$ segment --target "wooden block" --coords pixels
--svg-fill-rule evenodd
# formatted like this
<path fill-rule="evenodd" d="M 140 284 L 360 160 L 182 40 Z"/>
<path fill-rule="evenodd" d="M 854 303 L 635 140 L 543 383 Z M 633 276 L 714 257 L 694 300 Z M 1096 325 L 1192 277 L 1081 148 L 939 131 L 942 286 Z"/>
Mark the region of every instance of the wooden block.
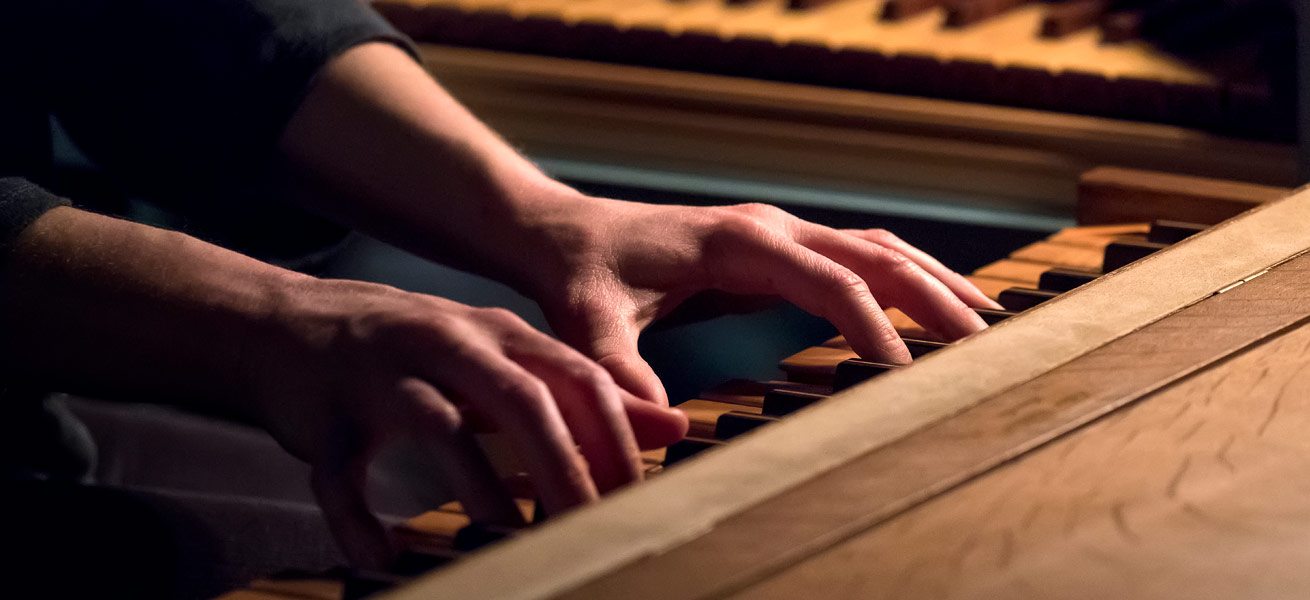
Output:
<path fill-rule="evenodd" d="M 1077 219 L 1080 224 L 1092 225 L 1160 220 L 1174 220 L 1213 225 L 1261 204 L 1287 196 L 1291 193 L 1290 189 L 1205 178 L 1110 167 L 1098 167 L 1082 175 L 1079 180 Z"/>

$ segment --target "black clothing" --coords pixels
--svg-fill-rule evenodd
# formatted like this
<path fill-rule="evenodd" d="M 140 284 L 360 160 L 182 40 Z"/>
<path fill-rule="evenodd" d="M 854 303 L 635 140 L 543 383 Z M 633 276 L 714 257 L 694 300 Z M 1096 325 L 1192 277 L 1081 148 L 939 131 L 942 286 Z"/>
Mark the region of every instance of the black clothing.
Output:
<path fill-rule="evenodd" d="M 264 228 L 268 218 L 288 227 L 308 216 L 259 193 L 260 178 L 274 157 L 276 140 L 322 65 L 345 49 L 366 41 L 383 40 L 413 51 L 408 41 L 368 8 L 353 0 L 47 0 L 0 3 L 0 175 L 21 177 L 58 192 L 50 166 L 50 118 L 57 118 L 81 150 L 109 172 L 122 189 L 187 215 L 192 221 L 227 221 L 222 228 L 198 226 L 198 233 L 220 243 L 231 237 L 252 243 L 247 228 Z M 36 213 L 50 205 L 40 193 L 14 180 L 0 180 L 0 249 Z"/>
<path fill-rule="evenodd" d="M 309 239 L 286 253 L 341 239 L 344 229 L 317 219 L 265 192 L 267 171 L 274 165 L 277 139 L 323 65 L 346 49 L 370 40 L 394 43 L 417 57 L 409 42 L 358 0 L 44 0 L 0 2 L 0 269 L 22 230 L 54 206 L 91 203 L 64 180 L 52 162 L 52 121 L 57 121 L 80 149 L 107 173 L 116 189 L 179 213 L 184 231 L 263 258 L 280 257 L 280 239 Z M 341 562 L 313 505 L 277 494 L 197 493 L 196 479 L 218 488 L 231 473 L 201 464 L 184 484 L 167 490 L 148 479 L 119 475 L 132 489 L 84 485 L 97 464 L 86 429 L 58 398 L 13 384 L 0 355 L 0 494 L 7 512 L 0 550 L 27 558 L 0 570 L 10 582 L 35 577 L 42 595 L 89 588 L 110 597 L 206 597 L 279 567 L 317 568 Z M 201 448 L 211 445 L 233 465 L 265 466 L 261 453 L 278 450 L 263 432 L 264 442 L 231 444 L 214 435 L 191 440 Z M 141 427 L 131 429 L 126 451 L 151 446 Z M 306 487 L 301 478 L 276 472 L 292 486 Z M 184 446 L 170 446 L 169 452 L 188 453 Z"/>

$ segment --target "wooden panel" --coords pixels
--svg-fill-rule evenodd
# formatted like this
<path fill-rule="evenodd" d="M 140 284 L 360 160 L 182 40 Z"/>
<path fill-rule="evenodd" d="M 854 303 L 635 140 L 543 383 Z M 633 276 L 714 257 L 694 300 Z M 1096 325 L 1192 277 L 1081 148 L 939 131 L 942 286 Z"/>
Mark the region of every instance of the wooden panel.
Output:
<path fill-rule="evenodd" d="M 1300 327 L 1234 359 L 1159 392 L 1143 402 L 843 544 L 735 597 L 744 598 L 805 598 L 822 589 L 824 598 L 1095 598 L 1192 599 L 1213 598 L 1305 598 L 1310 591 L 1310 451 L 1310 325 Z"/>
<path fill-rule="evenodd" d="M 1081 225 L 1151 221 L 1161 219 L 1214 224 L 1233 217 L 1262 203 L 1279 199 L 1290 193 L 1289 189 L 1205 178 L 1109 167 L 1101 167 L 1087 172 L 1080 177 L 1078 194 L 1077 219 Z"/>
<path fill-rule="evenodd" d="M 710 597 L 781 570 L 789 564 L 929 498 L 1030 449 L 1305 318 L 1310 312 L 1301 299 L 1310 296 L 1310 255 L 1288 263 L 1273 272 L 1102 347 L 1043 376 L 897 442 L 874 451 L 799 487 L 740 513 L 698 539 L 672 551 L 621 570 L 563 597 L 580 600 L 614 597 L 672 600 Z"/>

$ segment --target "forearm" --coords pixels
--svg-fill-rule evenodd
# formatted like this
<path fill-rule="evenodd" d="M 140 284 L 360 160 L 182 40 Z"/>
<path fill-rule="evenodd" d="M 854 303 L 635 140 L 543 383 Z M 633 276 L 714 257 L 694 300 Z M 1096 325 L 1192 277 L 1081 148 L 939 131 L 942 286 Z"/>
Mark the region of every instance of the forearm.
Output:
<path fill-rule="evenodd" d="M 68 208 L 57 208 L 43 215 L 22 233 L 0 269 L 0 350 L 7 376 L 62 390 L 186 401 L 246 413 L 246 407 L 236 405 L 247 393 L 255 365 L 247 364 L 269 318 L 286 292 L 307 278 L 242 256 L 187 236 Z"/>
<path fill-rule="evenodd" d="M 306 193 L 303 200 L 312 208 L 404 248 L 442 262 L 488 274 L 523 289 L 533 284 L 525 279 L 522 256 L 509 253 L 532 245 L 534 230 L 548 220 L 541 198 L 578 196 L 566 186 L 549 179 L 461 106 L 404 53 L 386 44 L 363 44 L 329 62 L 284 132 L 279 146 L 296 170 Z"/>

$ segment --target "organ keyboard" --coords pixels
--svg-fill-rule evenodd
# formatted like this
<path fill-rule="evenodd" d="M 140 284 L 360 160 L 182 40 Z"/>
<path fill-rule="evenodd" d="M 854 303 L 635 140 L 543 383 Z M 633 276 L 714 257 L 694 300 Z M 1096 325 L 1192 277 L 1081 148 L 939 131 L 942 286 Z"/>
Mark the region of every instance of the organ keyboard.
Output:
<path fill-rule="evenodd" d="M 783 360 L 787 382 L 729 382 L 684 405 L 693 423 L 692 438 L 648 459 L 656 479 L 401 587 L 387 598 L 513 598 L 928 597 L 1203 597 L 1213 586 L 1244 598 L 1274 589 L 1294 596 L 1310 589 L 1295 540 L 1310 527 L 1305 493 L 1310 454 L 1301 428 L 1310 417 L 1310 380 L 1300 375 L 1310 361 L 1307 313 L 1310 192 L 1303 192 L 1210 229 L 1173 222 L 1069 228 L 977 271 L 972 277 L 997 297 L 1010 288 L 1047 288 L 1053 266 L 1089 276 L 1064 280 L 1073 290 L 1020 315 L 983 310 L 993 329 L 948 347 L 923 339 L 910 368 L 861 363 L 839 337 Z M 455 506 L 412 519 L 397 531 L 407 546 L 447 560 L 497 535 L 472 527 Z M 1171 246 L 1102 278 L 1107 247 L 1147 243 Z M 342 590 L 310 582 L 264 582 L 231 598 L 287 598 L 285 589 Z M 903 315 L 893 314 L 899 330 L 908 337 L 931 337 Z M 366 578 L 355 586 L 395 583 Z"/>
<path fill-rule="evenodd" d="M 1108 164 L 1289 186 L 1295 183 L 1291 8 L 1276 1 L 999 2 L 860 0 L 803 3 L 798 9 L 781 0 L 377 0 L 374 5 L 419 42 L 431 70 L 464 102 L 560 175 L 620 182 L 665 173 L 832 190 L 883 193 L 1051 215 L 1072 207 L 1076 175 L 1095 165 Z M 984 7 L 991 18 L 951 17 Z M 1040 35 L 1048 28 L 1062 29 L 1063 35 Z"/>

